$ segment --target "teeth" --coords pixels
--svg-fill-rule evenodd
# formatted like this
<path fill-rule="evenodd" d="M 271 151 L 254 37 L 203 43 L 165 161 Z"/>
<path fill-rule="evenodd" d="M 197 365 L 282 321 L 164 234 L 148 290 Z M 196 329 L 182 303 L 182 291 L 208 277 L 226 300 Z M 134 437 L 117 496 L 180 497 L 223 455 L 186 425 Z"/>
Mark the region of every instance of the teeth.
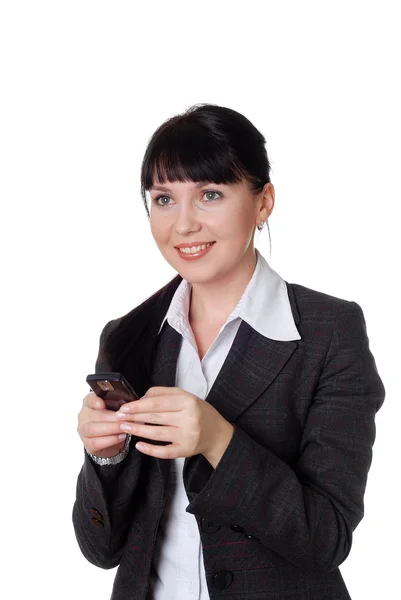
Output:
<path fill-rule="evenodd" d="M 209 243 L 204 245 L 188 248 L 179 248 L 180 252 L 187 254 L 194 254 L 199 252 L 210 246 L 213 243 Z"/>

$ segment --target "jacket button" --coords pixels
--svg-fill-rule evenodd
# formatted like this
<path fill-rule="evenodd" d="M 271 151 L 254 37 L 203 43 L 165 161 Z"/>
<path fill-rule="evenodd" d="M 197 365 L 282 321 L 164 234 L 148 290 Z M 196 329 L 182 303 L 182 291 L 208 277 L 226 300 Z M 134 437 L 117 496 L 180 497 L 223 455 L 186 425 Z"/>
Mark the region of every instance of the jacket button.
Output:
<path fill-rule="evenodd" d="M 230 529 L 233 531 L 240 533 L 244 533 L 246 531 L 240 526 L 235 524 L 231 524 L 233 525 L 230 525 Z"/>
<path fill-rule="evenodd" d="M 233 574 L 229 571 L 220 571 L 214 575 L 213 580 L 214 587 L 219 590 L 223 590 L 229 587 L 231 584 L 233 580 Z"/>
<path fill-rule="evenodd" d="M 95 508 L 91 508 L 91 512 L 93 516 L 97 519 L 102 520 L 103 518 L 102 514 Z"/>
<path fill-rule="evenodd" d="M 245 537 L 250 540 L 253 540 L 258 542 L 260 541 L 257 537 L 247 534 L 246 533 Z"/>
<path fill-rule="evenodd" d="M 104 522 L 94 517 L 92 517 L 91 520 L 92 524 L 96 525 L 97 526 L 104 527 Z"/>
<path fill-rule="evenodd" d="M 208 533 L 214 533 L 220 529 L 220 524 L 219 526 L 216 522 L 206 519 L 208 518 L 203 517 L 201 520 L 201 528 L 203 532 Z"/>

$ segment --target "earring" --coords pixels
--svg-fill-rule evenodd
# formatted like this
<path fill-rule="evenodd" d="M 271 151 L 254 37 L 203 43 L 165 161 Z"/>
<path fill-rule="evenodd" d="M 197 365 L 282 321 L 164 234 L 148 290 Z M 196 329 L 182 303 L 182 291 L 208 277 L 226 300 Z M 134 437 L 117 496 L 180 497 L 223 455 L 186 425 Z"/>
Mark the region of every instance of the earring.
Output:
<path fill-rule="evenodd" d="M 267 221 L 262 221 L 257 227 L 260 232 L 263 228 L 266 222 Z"/>

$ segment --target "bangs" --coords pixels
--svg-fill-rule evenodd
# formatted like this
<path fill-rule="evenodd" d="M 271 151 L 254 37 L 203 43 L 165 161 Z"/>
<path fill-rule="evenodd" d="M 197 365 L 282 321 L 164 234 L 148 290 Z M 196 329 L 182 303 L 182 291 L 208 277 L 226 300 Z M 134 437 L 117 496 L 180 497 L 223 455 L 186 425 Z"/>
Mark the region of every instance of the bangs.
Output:
<path fill-rule="evenodd" d="M 164 132 L 155 139 L 154 144 L 150 144 L 142 165 L 141 180 L 142 194 L 148 191 L 156 181 L 162 183 L 178 181 L 211 182 L 223 184 L 238 183 L 247 175 L 237 156 L 234 156 L 227 141 L 214 136 L 203 127 L 201 128 L 188 123 L 182 123 L 173 129 Z"/>

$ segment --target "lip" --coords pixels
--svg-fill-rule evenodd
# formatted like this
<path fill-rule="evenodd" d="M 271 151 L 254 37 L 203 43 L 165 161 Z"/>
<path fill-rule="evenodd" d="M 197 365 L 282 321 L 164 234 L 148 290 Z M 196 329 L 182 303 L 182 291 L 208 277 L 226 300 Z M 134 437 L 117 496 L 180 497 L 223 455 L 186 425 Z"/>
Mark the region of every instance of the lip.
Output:
<path fill-rule="evenodd" d="M 179 247 L 175 248 L 180 258 L 181 259 L 185 261 L 189 261 L 191 262 L 199 260 L 211 251 L 213 247 L 214 243 L 211 243 L 211 245 L 206 247 L 204 250 L 198 251 L 195 253 L 185 253 L 181 251 Z"/>
<path fill-rule="evenodd" d="M 213 242 L 207 241 L 199 241 L 201 242 L 185 243 L 184 243 L 174 246 L 176 248 L 188 248 L 205 245 L 211 243 L 215 243 L 212 241 Z"/>

